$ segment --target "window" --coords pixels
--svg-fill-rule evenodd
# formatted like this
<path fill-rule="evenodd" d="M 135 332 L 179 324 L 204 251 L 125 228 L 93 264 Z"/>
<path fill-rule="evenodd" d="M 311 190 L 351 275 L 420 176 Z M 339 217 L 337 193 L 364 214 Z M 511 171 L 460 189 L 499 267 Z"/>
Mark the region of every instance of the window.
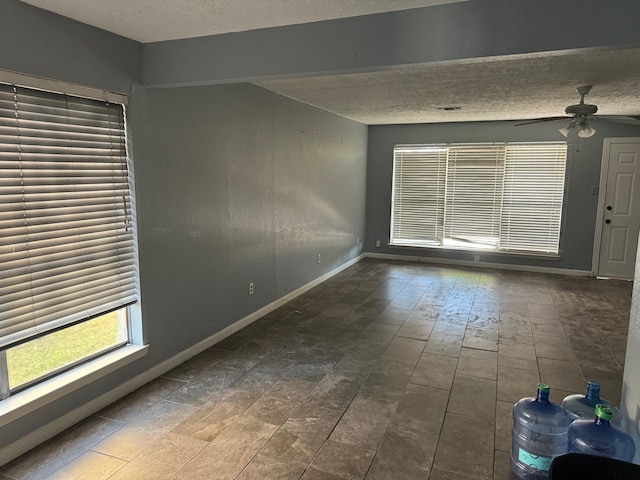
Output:
<path fill-rule="evenodd" d="M 544 255 L 559 253 L 560 229 L 563 205 L 567 146 L 564 142 L 545 143 L 442 144 L 432 145 L 397 145 L 394 150 L 393 187 L 391 221 L 391 244 L 399 246 L 432 247 L 510 252 L 521 252 Z"/>
<path fill-rule="evenodd" d="M 130 342 L 129 307 L 138 301 L 135 249 L 135 233 L 132 182 L 126 151 L 124 107 L 120 104 L 0 83 L 0 299 L 0 397 L 5 397 L 51 376 Z"/>

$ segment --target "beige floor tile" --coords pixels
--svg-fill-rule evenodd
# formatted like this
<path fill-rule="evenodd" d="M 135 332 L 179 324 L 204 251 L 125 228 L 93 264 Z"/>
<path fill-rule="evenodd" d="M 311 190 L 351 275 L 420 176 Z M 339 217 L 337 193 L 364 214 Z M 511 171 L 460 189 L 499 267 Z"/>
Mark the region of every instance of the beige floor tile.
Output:
<path fill-rule="evenodd" d="M 585 381 L 575 361 L 568 361 L 539 358 L 538 361 L 540 373 L 541 381 L 549 385 L 552 390 L 556 389 L 573 392 L 581 392 L 585 390 Z"/>
<path fill-rule="evenodd" d="M 493 436 L 494 426 L 493 420 L 470 417 L 451 413 L 447 413 L 435 456 L 434 466 L 446 471 L 484 478 L 491 478 L 493 474 L 494 448 Z"/>
<path fill-rule="evenodd" d="M 176 480 L 192 480 L 210 478 L 215 471 L 215 478 L 222 479 L 235 479 L 275 432 L 278 428 L 271 424 L 248 418 L 242 418 L 230 426 L 180 470 L 175 477 Z"/>
<path fill-rule="evenodd" d="M 411 432 L 406 430 L 391 427 L 385 437 L 366 476 L 366 480 L 384 480 L 396 478 L 412 479 L 417 478 L 424 478 L 428 475 L 433 459 L 438 439 L 438 435 Z"/>
<path fill-rule="evenodd" d="M 421 340 L 396 336 L 389 345 L 382 357 L 382 360 L 387 361 L 407 364 L 412 366 L 416 364 L 425 346 L 426 342 Z"/>
<path fill-rule="evenodd" d="M 124 427 L 96 445 L 91 449 L 99 453 L 127 461 L 131 461 L 157 439 L 159 435 L 154 431 Z"/>
<path fill-rule="evenodd" d="M 279 381 L 246 410 L 246 415 L 278 426 L 283 424 L 289 416 L 305 399 L 310 394 L 317 384 L 313 382 L 295 379 L 283 379 Z"/>
<path fill-rule="evenodd" d="M 566 395 L 584 392 L 586 379 L 601 381 L 603 397 L 618 404 L 621 389 L 631 288 L 626 282 L 606 282 L 534 273 L 460 268 L 407 262 L 368 259 L 354 265 L 269 314 L 82 423 L 0 469 L 1 480 L 44 480 L 48 478 L 162 478 L 198 480 L 207 478 L 337 480 L 352 478 L 426 480 L 514 480 L 509 467 L 513 402 L 534 395 L 540 379 L 551 386 L 551 400 L 559 404 Z"/>
<path fill-rule="evenodd" d="M 445 356 L 428 353 L 423 353 L 418 362 L 410 379 L 410 383 L 444 389 L 450 389 L 453 381 L 457 366 L 458 359 L 454 357 Z"/>
<path fill-rule="evenodd" d="M 497 376 L 497 353 L 492 351 L 478 350 L 464 347 L 461 351 L 457 367 L 456 374 L 458 374 L 496 380 Z"/>
<path fill-rule="evenodd" d="M 426 341 L 429 337 L 435 325 L 435 321 L 425 321 L 419 322 L 408 319 L 402 326 L 398 332 L 396 336 Z"/>
<path fill-rule="evenodd" d="M 510 464 L 510 453 L 505 451 L 500 451 L 496 450 L 495 454 L 494 463 L 494 480 L 518 480 L 515 474 L 511 471 Z"/>
<path fill-rule="evenodd" d="M 497 400 L 514 403 L 524 397 L 535 396 L 537 389 L 537 385 L 540 381 L 539 375 L 537 371 L 509 367 L 500 365 L 498 369 Z"/>
<path fill-rule="evenodd" d="M 327 441 L 313 461 L 311 465 L 315 469 L 347 479 L 363 479 L 367 472 L 375 455 L 375 450 L 371 450 L 364 448 L 332 441 Z"/>
<path fill-rule="evenodd" d="M 180 469 L 209 444 L 208 442 L 180 435 L 170 433 L 154 442 L 134 459 L 112 476 L 108 480 L 127 480 L 131 479 L 142 480 L 170 480 Z"/>
<path fill-rule="evenodd" d="M 538 335 L 543 335 L 555 337 L 567 337 L 560 321 L 556 319 L 543 318 L 531 317 L 530 321 L 531 321 L 532 330 L 534 337 Z"/>
<path fill-rule="evenodd" d="M 88 451 L 49 477 L 50 480 L 104 480 L 114 478 L 112 475 L 128 463 L 125 461 L 95 452 Z"/>
<path fill-rule="evenodd" d="M 400 402 L 391 423 L 394 426 L 406 430 L 419 433 L 426 433 L 434 435 L 439 435 L 441 429 L 450 395 L 450 391 L 431 387 L 427 387 L 416 385 L 409 385 Z"/>
<path fill-rule="evenodd" d="M 344 480 L 345 477 L 326 472 L 317 469 L 312 467 L 308 467 L 305 472 L 301 478 L 301 480 Z"/>
<path fill-rule="evenodd" d="M 186 382 L 172 379 L 164 377 L 160 377 L 102 410 L 96 415 L 109 419 L 126 423 L 131 421 L 151 407 L 159 401 L 164 399 L 177 390 L 185 386 Z"/>
<path fill-rule="evenodd" d="M 477 377 L 473 377 L 456 374 L 450 396 L 447 408 L 447 412 L 491 420 L 495 419 L 496 397 L 496 381 Z"/>
<path fill-rule="evenodd" d="M 505 355 L 498 353 L 498 366 L 504 366 L 521 369 L 522 370 L 529 370 L 533 371 L 538 372 L 538 367 L 537 358 L 523 358 L 513 357 Z"/>
<path fill-rule="evenodd" d="M 125 460 L 131 460 L 157 439 L 173 430 L 177 425 L 187 419 L 196 411 L 195 407 L 163 400 L 145 411 L 124 427 L 114 433 L 92 448 L 95 451 Z"/>
<path fill-rule="evenodd" d="M 331 409 L 323 408 L 309 402 L 300 406 L 295 412 L 270 439 L 261 451 L 261 454 L 288 464 L 306 466 L 310 463 L 329 435 L 341 416 L 341 412 Z"/>
<path fill-rule="evenodd" d="M 523 343 L 519 343 L 514 341 L 504 340 L 499 341 L 498 353 L 503 356 L 518 358 L 536 360 L 536 355 L 535 348 L 532 341 L 532 344 Z"/>
<path fill-rule="evenodd" d="M 464 330 L 461 332 L 453 332 L 449 333 L 443 332 L 436 332 L 437 324 L 424 348 L 424 352 L 436 355 L 448 356 L 456 358 L 459 356 L 464 338 Z"/>
<path fill-rule="evenodd" d="M 498 401 L 496 406 L 495 439 L 495 450 L 510 451 L 512 442 L 513 409 L 514 403 L 508 402 Z"/>
<path fill-rule="evenodd" d="M 217 365 L 207 370 L 200 372 L 199 376 L 190 381 L 184 386 L 170 395 L 167 399 L 172 402 L 198 407 L 203 405 L 208 402 L 210 397 L 222 391 L 227 388 L 243 374 L 243 370 L 224 367 Z"/>
<path fill-rule="evenodd" d="M 232 352 L 215 348 L 209 348 L 191 359 L 168 372 L 163 376 L 169 379 L 184 381 L 189 381 L 206 376 L 208 371 L 219 363 Z"/>
<path fill-rule="evenodd" d="M 529 308 L 529 312 L 532 317 L 536 317 L 554 319 L 558 318 L 558 313 L 553 303 L 549 304 L 539 303 L 529 303 L 528 308 Z"/>
<path fill-rule="evenodd" d="M 575 361 L 576 357 L 571 344 L 567 338 L 563 337 L 556 337 L 548 335 L 534 335 L 534 341 L 537 358 L 545 358 L 569 361 Z"/>
<path fill-rule="evenodd" d="M 287 464 L 258 454 L 236 478 L 236 480 L 264 480 L 268 479 L 289 480 L 298 480 L 305 470 L 305 466 Z"/>
<path fill-rule="evenodd" d="M 226 428 L 237 420 L 242 413 L 253 403 L 257 400 L 258 396 L 252 392 L 247 392 L 236 390 L 227 390 L 224 395 L 219 395 L 216 399 L 200 408 L 174 427 L 172 431 L 177 434 L 185 435 L 198 439 L 210 442 Z"/>
<path fill-rule="evenodd" d="M 306 401 L 316 405 L 341 411 L 345 411 L 361 387 L 361 383 L 346 377 L 340 373 L 336 373 L 334 369 L 334 372 L 329 373 L 321 380 L 308 397 Z"/>
<path fill-rule="evenodd" d="M 475 328 L 467 327 L 463 343 L 463 347 L 467 348 L 497 352 L 498 350 L 498 335 L 497 328 L 494 330 L 484 328 Z"/>
<path fill-rule="evenodd" d="M 430 475 L 428 480 L 476 480 L 481 477 L 473 477 L 466 475 L 458 473 L 448 471 L 437 467 L 433 467 Z"/>
<path fill-rule="evenodd" d="M 91 449 L 93 445 L 119 429 L 124 424 L 94 416 L 87 419 L 74 426 L 45 443 L 37 447 L 30 452 L 16 459 L 3 467 L 0 471 L 13 479 L 24 480 L 22 479 L 35 480 L 46 479 L 50 475 Z"/>
<path fill-rule="evenodd" d="M 362 389 L 353 401 L 329 438 L 333 441 L 361 447 L 375 451 L 380 444 L 402 397 L 402 393 L 395 391 L 390 392 L 379 387 L 367 387 Z"/>

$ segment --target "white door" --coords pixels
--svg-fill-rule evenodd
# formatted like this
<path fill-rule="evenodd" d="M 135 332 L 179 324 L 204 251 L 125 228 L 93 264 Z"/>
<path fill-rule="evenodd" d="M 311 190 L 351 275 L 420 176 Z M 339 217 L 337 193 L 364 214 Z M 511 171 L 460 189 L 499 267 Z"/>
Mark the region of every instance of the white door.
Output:
<path fill-rule="evenodd" d="M 600 240 L 597 252 L 597 276 L 627 279 L 633 279 L 640 224 L 640 138 L 611 138 L 604 141 L 602 176 L 600 186 L 600 193 L 598 227 L 600 234 Z"/>

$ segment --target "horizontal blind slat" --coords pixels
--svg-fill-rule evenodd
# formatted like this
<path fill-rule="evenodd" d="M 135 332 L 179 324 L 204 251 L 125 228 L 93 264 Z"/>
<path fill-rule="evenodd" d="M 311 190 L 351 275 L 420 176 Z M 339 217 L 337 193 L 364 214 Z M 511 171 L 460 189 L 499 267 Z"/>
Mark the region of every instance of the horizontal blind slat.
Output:
<path fill-rule="evenodd" d="M 478 246 L 496 250 L 511 250 L 558 254 L 559 248 L 561 219 L 564 200 L 564 182 L 567 152 L 566 142 L 548 142 L 543 143 L 443 144 L 419 145 L 397 145 L 394 149 L 394 164 L 391 221 L 391 243 L 406 245 Z M 446 183 L 442 184 L 443 172 L 446 172 Z"/>
<path fill-rule="evenodd" d="M 0 84 L 0 235 L 0 294 L 4 297 L 0 309 L 0 347 L 134 301 L 138 298 L 130 206 L 132 202 L 129 184 L 132 180 L 127 169 L 124 112 L 120 105 L 4 84 Z"/>
<path fill-rule="evenodd" d="M 533 251 L 543 253 L 558 253 L 559 249 L 562 208 L 564 199 L 564 189 L 567 149 L 566 144 L 557 144 L 532 146 L 514 145 L 507 147 L 503 204 L 504 211 L 501 222 L 501 236 L 500 245 L 502 249 L 510 251 Z"/>
<path fill-rule="evenodd" d="M 419 242 L 439 242 L 442 230 L 446 163 L 446 149 L 436 147 L 417 148 L 413 146 L 396 146 L 394 150 L 394 179 L 392 199 L 391 243 L 402 244 L 407 237 Z"/>

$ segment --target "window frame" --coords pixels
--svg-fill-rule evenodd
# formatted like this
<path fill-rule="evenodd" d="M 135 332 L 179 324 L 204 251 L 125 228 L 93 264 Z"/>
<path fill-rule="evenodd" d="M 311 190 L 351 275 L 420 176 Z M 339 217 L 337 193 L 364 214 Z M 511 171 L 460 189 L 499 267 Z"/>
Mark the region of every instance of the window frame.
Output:
<path fill-rule="evenodd" d="M 394 145 L 389 243 L 389 247 L 412 248 L 428 248 L 440 250 L 450 250 L 508 255 L 559 258 L 562 250 L 562 230 L 566 205 L 568 164 L 570 159 L 567 141 L 548 141 L 546 142 L 506 142 L 411 144 L 398 144 Z M 540 158 L 546 161 L 549 150 L 555 152 L 554 175 L 552 181 L 554 188 L 561 188 L 561 195 L 553 197 L 555 209 L 559 212 L 554 227 L 557 227 L 557 249 L 550 250 L 548 244 L 545 251 L 536 247 L 535 241 L 531 245 L 531 249 L 501 248 L 506 186 L 508 168 L 513 169 L 513 158 L 521 148 L 529 154 L 536 148 L 540 151 Z M 495 201 L 500 196 L 500 204 L 496 206 L 500 216 L 498 220 L 499 227 L 496 249 L 473 242 L 464 247 L 464 242 L 457 242 L 447 237 L 447 232 L 452 229 L 446 225 L 451 207 L 447 205 L 451 198 L 451 173 L 452 153 L 457 154 L 459 149 L 467 148 L 502 148 L 503 158 L 496 160 L 502 163 L 502 169 L 498 195 L 493 194 Z M 437 202 L 430 205 L 430 208 L 442 208 L 442 224 L 435 229 L 441 232 L 440 237 L 427 242 L 420 239 L 412 239 L 401 235 L 406 226 L 397 224 L 398 212 L 403 210 L 404 193 L 400 190 L 403 182 L 409 183 L 409 198 L 423 187 L 417 178 L 399 178 L 400 172 L 404 167 L 405 160 L 402 156 L 404 150 L 412 151 L 414 158 L 409 158 L 415 162 L 420 162 L 419 149 L 428 151 L 435 148 L 447 151 L 443 158 L 436 159 L 430 156 L 424 156 L 427 162 L 444 162 L 446 171 L 446 180 L 442 197 L 442 205 Z M 428 217 L 436 217 L 440 214 L 429 213 Z M 415 171 L 420 171 L 422 167 L 413 167 Z M 482 160 L 482 151 L 477 157 Z M 482 193 L 482 187 L 473 187 L 478 189 Z"/>
<path fill-rule="evenodd" d="M 117 369 L 146 355 L 148 348 L 144 343 L 142 328 L 142 315 L 140 301 L 138 242 L 136 215 L 135 179 L 132 160 L 128 151 L 130 147 L 126 117 L 127 96 L 94 88 L 0 70 L 0 82 L 30 89 L 44 91 L 94 100 L 121 104 L 124 124 L 124 137 L 125 159 L 128 176 L 129 202 L 125 207 L 128 211 L 133 248 L 132 262 L 136 295 L 136 300 L 111 310 L 125 310 L 126 316 L 127 340 L 97 352 L 13 389 L 9 388 L 6 350 L 11 345 L 0 348 L 0 426 L 34 410 Z M 90 320 L 99 316 L 95 314 L 51 331 L 58 331 Z M 42 335 L 37 335 L 32 338 L 37 338 Z"/>

